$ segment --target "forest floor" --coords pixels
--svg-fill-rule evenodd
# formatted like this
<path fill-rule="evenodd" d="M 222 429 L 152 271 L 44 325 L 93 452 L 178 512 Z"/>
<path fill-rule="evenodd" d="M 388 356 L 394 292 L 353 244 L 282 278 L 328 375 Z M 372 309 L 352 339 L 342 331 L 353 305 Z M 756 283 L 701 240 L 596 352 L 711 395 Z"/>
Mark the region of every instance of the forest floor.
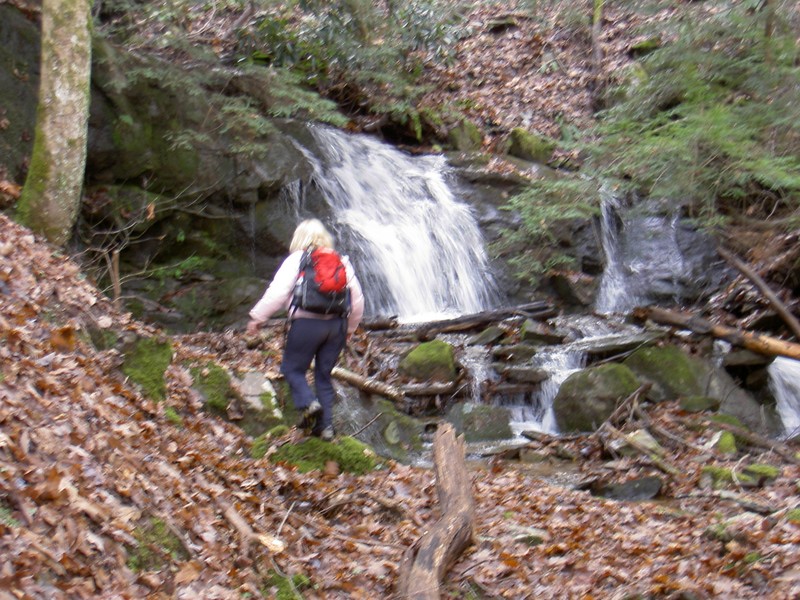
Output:
<path fill-rule="evenodd" d="M 79 266 L 8 219 L 0 218 L 0 598 L 236 598 L 278 595 L 276 574 L 299 575 L 295 598 L 397 598 L 395 582 L 404 553 L 440 516 L 435 479 L 432 470 L 390 462 L 360 477 L 331 468 L 303 474 L 288 466 L 249 457 L 252 440 L 235 426 L 205 412 L 186 365 L 189 360 L 213 359 L 238 375 L 251 370 L 275 374 L 281 337 L 277 329 L 263 346 L 249 349 L 241 334 L 232 332 L 175 336 L 165 402 L 149 401 L 121 374 L 119 349 L 95 350 L 86 332 L 112 330 L 129 338 L 165 335 L 119 311 L 80 274 Z M 727 456 L 714 449 L 713 432 L 702 415 L 682 413 L 673 403 L 640 407 L 615 422 L 620 431 L 648 428 L 667 451 L 657 462 L 641 454 L 608 456 L 609 433 L 532 441 L 527 449 L 543 458 L 537 466 L 499 459 L 475 464 L 471 471 L 475 513 L 475 539 L 444 576 L 444 597 L 497 598 L 797 598 L 800 594 L 800 455 L 797 445 L 741 443 L 739 452 Z M 587 489 L 646 476 L 659 477 L 661 492 L 654 501 L 628 502 L 595 497 Z M 543 463 L 571 472 L 586 490 L 560 485 L 536 473 Z M 727 468 L 730 480 L 723 490 L 714 487 L 703 467 Z M 754 463 L 776 467 L 777 476 L 748 479 L 745 472 Z M 364 344 L 369 333 L 359 333 L 353 343 Z"/>

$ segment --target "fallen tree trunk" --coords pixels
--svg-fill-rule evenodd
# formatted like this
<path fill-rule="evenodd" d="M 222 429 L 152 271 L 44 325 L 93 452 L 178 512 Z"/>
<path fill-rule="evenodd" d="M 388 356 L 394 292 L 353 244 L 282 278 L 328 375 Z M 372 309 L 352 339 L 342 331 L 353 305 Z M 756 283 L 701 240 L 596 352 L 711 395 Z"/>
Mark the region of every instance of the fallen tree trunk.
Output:
<path fill-rule="evenodd" d="M 389 384 L 373 379 L 365 377 L 338 366 L 333 368 L 331 375 L 338 379 L 346 382 L 364 391 L 384 396 L 398 402 L 406 400 L 405 394 L 399 389 Z"/>
<path fill-rule="evenodd" d="M 424 342 L 431 339 L 440 333 L 449 333 L 476 329 L 504 319 L 516 316 L 521 316 L 530 318 L 543 319 L 556 315 L 558 311 L 547 303 L 540 301 L 511 307 L 466 315 L 453 319 L 426 323 L 416 328 L 416 338 Z"/>
<path fill-rule="evenodd" d="M 755 284 L 768 300 L 774 309 L 784 321 L 793 333 L 796 339 L 800 340 L 800 323 L 759 275 L 745 263 L 728 251 L 722 248 L 718 248 L 718 253 Z"/>
<path fill-rule="evenodd" d="M 433 448 L 438 495 L 441 506 L 441 519 L 431 527 L 406 551 L 399 569 L 397 592 L 399 597 L 417 600 L 438 600 L 440 596 L 440 584 L 447 569 L 473 540 L 475 515 L 474 501 L 471 489 L 471 480 L 465 463 L 465 450 L 463 437 L 456 438 L 452 424 L 442 424 L 435 433 Z"/>
<path fill-rule="evenodd" d="M 768 356 L 782 356 L 800 360 L 800 344 L 793 343 L 755 333 L 748 332 L 721 325 L 716 325 L 707 320 L 697 316 L 654 307 L 640 307 L 633 310 L 634 317 L 641 321 L 649 319 L 657 323 L 675 326 L 723 339 L 735 345 L 743 347 L 754 352 Z"/>

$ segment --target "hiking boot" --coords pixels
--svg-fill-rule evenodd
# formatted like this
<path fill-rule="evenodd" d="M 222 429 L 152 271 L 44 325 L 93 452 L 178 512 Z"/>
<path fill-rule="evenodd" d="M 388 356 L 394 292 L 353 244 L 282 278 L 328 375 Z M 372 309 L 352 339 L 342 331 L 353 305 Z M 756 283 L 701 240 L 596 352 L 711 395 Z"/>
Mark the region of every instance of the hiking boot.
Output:
<path fill-rule="evenodd" d="M 318 400 L 313 400 L 302 412 L 300 421 L 298 427 L 302 429 L 309 429 L 313 427 L 317 418 L 322 411 L 322 407 Z"/>
<path fill-rule="evenodd" d="M 320 434 L 320 439 L 324 441 L 329 442 L 333 440 L 334 436 L 334 431 L 332 427 L 325 427 Z"/>

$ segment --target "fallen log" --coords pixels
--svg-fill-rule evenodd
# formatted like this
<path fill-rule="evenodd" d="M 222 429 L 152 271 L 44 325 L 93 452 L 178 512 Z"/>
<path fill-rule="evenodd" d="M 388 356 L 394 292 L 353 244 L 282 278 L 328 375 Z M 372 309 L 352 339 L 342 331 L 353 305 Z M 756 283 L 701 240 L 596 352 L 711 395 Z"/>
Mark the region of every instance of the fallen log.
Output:
<path fill-rule="evenodd" d="M 760 276 L 744 262 L 730 252 L 722 248 L 718 248 L 718 253 L 726 260 L 750 280 L 764 295 L 778 314 L 784 321 L 793 333 L 796 339 L 800 340 L 800 323 Z"/>
<path fill-rule="evenodd" d="M 716 325 L 709 321 L 698 316 L 659 308 L 650 306 L 651 307 L 639 307 L 633 310 L 633 317 L 641 322 L 649 319 L 660 324 L 675 326 L 728 341 L 732 344 L 743 347 L 754 352 L 768 356 L 783 356 L 794 359 L 800 360 L 800 344 L 789 342 L 757 333 L 748 332 L 721 325 Z"/>
<path fill-rule="evenodd" d="M 418 325 L 415 331 L 416 338 L 423 342 L 431 339 L 440 333 L 449 333 L 473 330 L 504 319 L 516 316 L 538 319 L 545 319 L 556 315 L 558 311 L 547 303 L 538 301 L 531 303 L 466 315 L 452 319 L 432 322 Z"/>
<path fill-rule="evenodd" d="M 800 464 L 800 458 L 797 457 L 797 453 L 789 446 L 777 440 L 768 438 L 755 433 L 730 424 L 717 421 L 706 421 L 708 426 L 727 431 L 743 441 L 747 444 L 754 447 L 760 447 L 776 453 L 789 463 L 796 464 Z"/>
<path fill-rule="evenodd" d="M 456 438 L 453 426 L 449 423 L 438 426 L 435 434 L 433 448 L 438 495 L 441 506 L 441 518 L 422 535 L 405 553 L 399 569 L 397 590 L 398 597 L 419 600 L 438 600 L 440 596 L 440 584 L 446 571 L 473 540 L 474 534 L 475 509 L 471 488 L 471 480 L 465 463 L 465 446 L 463 437 Z"/>
<path fill-rule="evenodd" d="M 378 394 L 399 402 L 407 400 L 405 394 L 399 389 L 389 384 L 370 378 L 365 377 L 341 367 L 335 366 L 332 371 L 332 376 L 338 379 L 346 382 L 366 392 Z"/>

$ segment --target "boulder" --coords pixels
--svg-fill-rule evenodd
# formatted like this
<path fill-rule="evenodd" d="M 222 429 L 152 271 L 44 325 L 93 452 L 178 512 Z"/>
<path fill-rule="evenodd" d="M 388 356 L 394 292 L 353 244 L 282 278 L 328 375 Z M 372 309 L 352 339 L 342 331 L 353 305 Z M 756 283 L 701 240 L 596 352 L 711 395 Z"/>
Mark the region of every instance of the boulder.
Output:
<path fill-rule="evenodd" d="M 638 389 L 640 383 L 635 374 L 627 367 L 621 364 L 610 363 L 582 370 L 572 374 L 563 382 L 553 402 L 553 409 L 557 426 L 560 432 L 576 432 L 593 431 L 605 421 L 622 401 Z"/>
<path fill-rule="evenodd" d="M 467 442 L 509 439 L 513 437 L 513 433 L 510 427 L 510 412 L 507 408 L 469 402 L 461 402 L 454 405 L 447 413 L 446 420 L 453 424 L 458 434 L 463 434 Z"/>
<path fill-rule="evenodd" d="M 398 366 L 398 371 L 404 375 L 418 381 L 429 381 L 452 382 L 457 378 L 457 374 L 454 350 L 452 346 L 446 342 L 439 340 L 434 340 L 427 342 L 423 342 L 416 347 L 403 358 Z"/>
<path fill-rule="evenodd" d="M 515 128 L 510 132 L 509 140 L 508 155 L 535 162 L 545 163 L 551 158 L 556 146 L 555 141 L 538 133 L 529 131 L 523 128 Z"/>
<path fill-rule="evenodd" d="M 538 321 L 531 319 L 526 319 L 523 323 L 520 329 L 520 337 L 523 342 L 532 343 L 536 345 L 547 345 L 560 344 L 564 342 L 564 334 L 554 331 L 546 325 Z"/>
<path fill-rule="evenodd" d="M 719 401 L 719 411 L 724 414 L 734 416 L 753 431 L 768 435 L 775 435 L 781 431 L 780 420 L 773 405 L 762 405 L 750 394 L 738 386 L 732 378 L 724 369 L 717 367 L 704 358 L 689 355 L 674 345 L 652 346 L 637 350 L 622 363 L 629 367 L 641 380 L 653 384 L 648 397 L 654 401 L 672 400 L 681 398 L 705 396 Z"/>
<path fill-rule="evenodd" d="M 606 498 L 623 501 L 639 501 L 652 499 L 658 496 L 663 486 L 663 482 L 659 477 L 653 476 L 636 478 L 627 482 L 603 484 L 592 488 L 593 495 L 601 496 Z"/>
<path fill-rule="evenodd" d="M 448 141 L 450 145 L 454 150 L 463 151 L 470 151 L 479 150 L 482 145 L 482 135 L 480 130 L 475 124 L 466 119 L 461 121 L 448 131 Z"/>

